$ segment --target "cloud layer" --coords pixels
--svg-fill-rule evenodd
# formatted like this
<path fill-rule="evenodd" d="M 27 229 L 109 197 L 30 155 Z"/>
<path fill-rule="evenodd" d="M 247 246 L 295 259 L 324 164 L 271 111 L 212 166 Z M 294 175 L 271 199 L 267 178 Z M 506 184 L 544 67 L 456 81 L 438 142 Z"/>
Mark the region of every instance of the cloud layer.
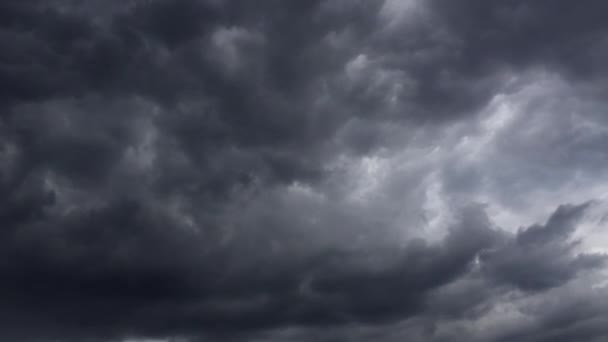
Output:
<path fill-rule="evenodd" d="M 602 18 L 608 6 L 597 1 L 505 1 L 390 0 L 378 1 L 314 0 L 309 2 L 196 0 L 48 1 L 3 1 L 0 8 L 0 339 L 8 341 L 403 341 L 601 341 L 608 334 L 607 201 L 608 133 L 607 92 L 608 23 Z"/>

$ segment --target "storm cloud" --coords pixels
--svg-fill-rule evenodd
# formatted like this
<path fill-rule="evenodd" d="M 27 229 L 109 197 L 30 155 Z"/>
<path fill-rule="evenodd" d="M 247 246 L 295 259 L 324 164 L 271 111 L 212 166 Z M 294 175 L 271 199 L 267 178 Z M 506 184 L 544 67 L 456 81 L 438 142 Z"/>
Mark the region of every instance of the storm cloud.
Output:
<path fill-rule="evenodd" d="M 603 17 L 608 5 L 599 1 L 370 0 L 258 1 L 201 0 L 7 1 L 0 3 L 0 340 L 13 342 L 252 341 L 530 341 L 603 341 L 608 334 L 608 234 L 605 229 L 608 215 L 608 105 L 605 94 L 608 90 L 608 23 Z"/>

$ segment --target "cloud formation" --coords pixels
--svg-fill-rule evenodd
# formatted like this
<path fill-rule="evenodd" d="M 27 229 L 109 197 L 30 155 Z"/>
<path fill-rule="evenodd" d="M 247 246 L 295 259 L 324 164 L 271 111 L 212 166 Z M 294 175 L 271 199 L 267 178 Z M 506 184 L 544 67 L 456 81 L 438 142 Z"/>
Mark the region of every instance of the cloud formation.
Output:
<path fill-rule="evenodd" d="M 305 2 L 197 0 L 47 1 L 3 1 L 0 13 L 0 340 L 21 341 L 386 341 L 600 341 L 607 335 L 608 285 L 606 220 L 608 119 L 606 112 L 608 26 L 602 15 L 607 6 L 597 1 L 516 1 L 378 0 L 368 1 L 318 0 Z"/>

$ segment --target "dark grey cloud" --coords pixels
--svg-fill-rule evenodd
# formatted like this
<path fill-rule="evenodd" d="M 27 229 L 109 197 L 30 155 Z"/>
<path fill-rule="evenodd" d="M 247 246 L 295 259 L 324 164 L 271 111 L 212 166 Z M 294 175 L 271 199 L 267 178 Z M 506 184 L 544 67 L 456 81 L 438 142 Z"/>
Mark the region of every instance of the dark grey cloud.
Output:
<path fill-rule="evenodd" d="M 524 290 L 536 291 L 561 285 L 577 276 L 577 272 L 601 266 L 605 261 L 605 256 L 597 254 L 576 253 L 577 241 L 570 238 L 575 230 L 577 222 L 584 211 L 589 204 L 577 206 L 560 206 L 544 225 L 534 225 L 524 230 L 520 230 L 513 239 L 508 241 L 504 246 L 482 254 L 481 259 L 486 272 L 504 282 L 512 284 Z"/>
<path fill-rule="evenodd" d="M 604 335 L 606 278 L 604 235 L 606 146 L 608 129 L 605 112 L 607 29 L 601 2 L 447 1 L 388 0 L 360 1 L 324 0 L 303 2 L 198 0 L 44 1 L 2 1 L 0 13 L 0 339 L 11 341 L 125 341 L 131 338 L 183 338 L 194 341 L 327 340 L 366 340 L 470 341 L 595 341 Z"/>
<path fill-rule="evenodd" d="M 493 243 L 495 233 L 489 229 L 483 213 L 467 212 L 460 224 L 454 227 L 442 245 L 432 246 L 420 241 L 414 241 L 404 246 L 385 245 L 371 250 L 334 249 L 321 251 L 297 259 L 287 250 L 280 260 L 267 252 L 268 242 L 240 238 L 217 250 L 218 241 L 212 242 L 155 211 L 132 201 L 116 201 L 107 206 L 57 217 L 43 214 L 4 238 L 3 260 L 19 260 L 19 263 L 4 262 L 1 271 L 3 279 L 3 331 L 14 338 L 112 337 L 123 334 L 162 335 L 196 334 L 203 332 L 234 332 L 301 324 L 316 326 L 360 322 L 364 323 L 389 321 L 410 316 L 422 310 L 424 298 L 429 292 L 468 271 L 476 254 Z M 34 331 L 24 329 L 31 323 L 39 327 Z"/>
<path fill-rule="evenodd" d="M 605 35 L 606 25 L 599 14 L 606 9 L 606 5 L 596 1 L 587 1 L 578 5 L 565 1 L 559 1 L 555 3 L 543 2 L 508 1 L 500 4 L 495 4 L 474 0 L 457 5 L 445 0 L 433 1 L 432 5 L 436 12 L 455 33 L 463 38 L 465 59 L 472 67 L 483 67 L 490 63 L 499 63 L 521 67 L 539 66 L 545 68 L 557 68 L 568 76 L 576 78 L 587 78 L 605 77 L 605 70 L 601 61 L 606 52 Z"/>

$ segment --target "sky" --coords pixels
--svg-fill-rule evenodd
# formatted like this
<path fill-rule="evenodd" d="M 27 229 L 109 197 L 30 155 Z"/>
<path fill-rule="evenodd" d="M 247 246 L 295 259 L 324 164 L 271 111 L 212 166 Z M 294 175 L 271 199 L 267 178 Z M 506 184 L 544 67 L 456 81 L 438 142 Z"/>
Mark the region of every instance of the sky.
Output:
<path fill-rule="evenodd" d="M 608 2 L 599 0 L 458 0 L 1 0 L 0 5 L 0 340 L 8 342 L 397 342 L 601 342 L 608 336 L 608 45 Z"/>

